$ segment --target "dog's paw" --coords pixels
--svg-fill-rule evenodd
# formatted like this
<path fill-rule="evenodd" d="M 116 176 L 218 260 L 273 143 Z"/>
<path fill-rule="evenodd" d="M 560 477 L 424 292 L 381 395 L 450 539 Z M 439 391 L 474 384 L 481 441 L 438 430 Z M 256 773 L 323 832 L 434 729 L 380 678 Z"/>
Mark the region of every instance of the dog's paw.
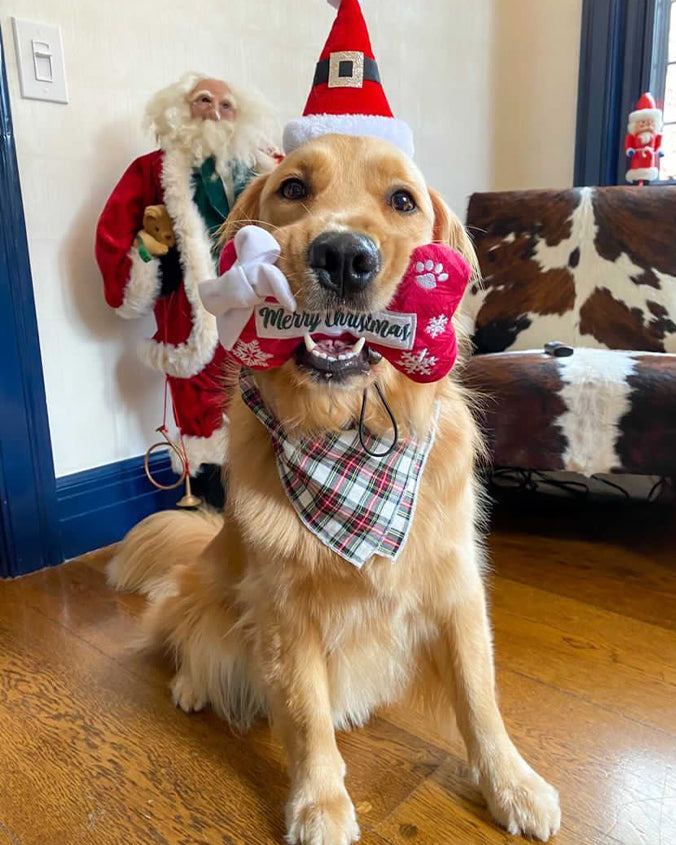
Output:
<path fill-rule="evenodd" d="M 198 690 L 188 674 L 182 672 L 178 672 L 171 683 L 171 689 L 172 699 L 175 705 L 187 713 L 203 710 L 206 705 L 206 696 Z"/>
<path fill-rule="evenodd" d="M 345 788 L 341 788 L 320 798 L 314 798 L 304 790 L 292 796 L 287 806 L 287 835 L 286 840 L 289 845 L 350 845 L 360 839 L 360 832 L 353 804 Z"/>
<path fill-rule="evenodd" d="M 559 830 L 561 819 L 558 791 L 527 765 L 523 760 L 519 759 L 514 776 L 498 783 L 484 781 L 481 787 L 493 818 L 512 835 L 522 835 L 546 841 Z"/>

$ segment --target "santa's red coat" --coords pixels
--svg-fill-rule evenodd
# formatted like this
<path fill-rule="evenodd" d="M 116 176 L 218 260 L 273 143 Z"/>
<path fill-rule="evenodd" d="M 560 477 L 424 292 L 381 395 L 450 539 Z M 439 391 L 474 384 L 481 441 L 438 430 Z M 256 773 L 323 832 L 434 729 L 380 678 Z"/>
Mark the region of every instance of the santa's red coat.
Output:
<path fill-rule="evenodd" d="M 626 179 L 631 182 L 642 181 L 651 181 L 657 179 L 659 175 L 658 163 L 657 159 L 662 140 L 662 134 L 642 133 L 627 134 L 625 141 L 625 153 L 634 152 L 630 159 L 629 170 L 626 175 Z"/>
<path fill-rule="evenodd" d="M 142 356 L 151 366 L 168 375 L 177 425 L 183 435 L 192 471 L 196 471 L 201 463 L 222 463 L 225 459 L 227 427 L 221 378 L 225 353 L 218 340 L 214 318 L 203 309 L 196 289 L 200 282 L 215 275 L 210 239 L 192 196 L 191 163 L 181 152 L 164 153 L 158 150 L 135 160 L 123 175 L 107 202 L 99 221 L 96 234 L 96 258 L 103 277 L 106 302 L 122 316 L 131 319 L 154 311 L 158 330 L 143 348 Z M 173 221 L 183 274 L 177 290 L 162 296 L 159 259 L 143 262 L 134 243 L 138 232 L 143 226 L 143 216 L 146 206 L 164 203 Z M 158 407 L 158 423 L 163 409 Z"/>

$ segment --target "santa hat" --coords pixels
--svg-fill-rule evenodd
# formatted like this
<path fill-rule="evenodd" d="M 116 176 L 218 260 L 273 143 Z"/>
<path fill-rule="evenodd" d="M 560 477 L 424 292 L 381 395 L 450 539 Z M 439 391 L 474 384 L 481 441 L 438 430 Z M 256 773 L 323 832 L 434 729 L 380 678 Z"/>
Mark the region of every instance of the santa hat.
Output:
<path fill-rule="evenodd" d="M 334 133 L 378 137 L 390 142 L 412 158 L 414 150 L 412 132 L 407 124 L 394 118 L 381 83 L 368 32 L 358 0 L 327 0 L 330 4 L 338 7 L 338 13 L 317 65 L 312 87 L 302 117 L 288 123 L 284 130 L 283 141 L 285 152 L 289 153 L 306 141 L 325 134 Z"/>
<path fill-rule="evenodd" d="M 662 128 L 662 111 L 657 107 L 655 99 L 651 93 L 647 92 L 642 94 L 636 105 L 636 110 L 630 113 L 628 122 L 630 124 L 640 120 L 653 120 L 657 124 L 658 128 Z"/>

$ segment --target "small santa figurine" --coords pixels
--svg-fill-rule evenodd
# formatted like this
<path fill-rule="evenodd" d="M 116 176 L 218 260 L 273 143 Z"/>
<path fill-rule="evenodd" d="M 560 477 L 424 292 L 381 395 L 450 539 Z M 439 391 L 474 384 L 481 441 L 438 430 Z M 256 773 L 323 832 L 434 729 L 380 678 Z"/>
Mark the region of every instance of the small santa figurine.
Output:
<path fill-rule="evenodd" d="M 137 318 L 153 310 L 158 331 L 142 346 L 142 359 L 167 377 L 175 418 L 198 494 L 205 495 L 199 479 L 206 481 L 207 499 L 218 506 L 220 469 L 226 458 L 228 420 L 223 406 L 222 371 L 226 355 L 218 340 L 215 318 L 202 307 L 197 285 L 215 275 L 217 233 L 240 193 L 256 175 L 272 168 L 278 157 L 273 139 L 276 125 L 270 106 L 258 96 L 235 89 L 224 81 L 191 72 L 158 93 L 149 101 L 145 116 L 157 139 L 160 148 L 134 160 L 114 189 L 103 210 L 96 232 L 96 258 L 103 277 L 106 301 L 123 318 Z"/>
<path fill-rule="evenodd" d="M 661 110 L 657 108 L 654 97 L 647 91 L 640 98 L 634 111 L 629 114 L 628 133 L 625 140 L 625 152 L 630 160 L 630 165 L 625 177 L 628 182 L 641 184 L 657 179 L 659 175 L 659 159 L 663 154 L 661 148 L 662 136 L 661 132 L 663 123 Z"/>

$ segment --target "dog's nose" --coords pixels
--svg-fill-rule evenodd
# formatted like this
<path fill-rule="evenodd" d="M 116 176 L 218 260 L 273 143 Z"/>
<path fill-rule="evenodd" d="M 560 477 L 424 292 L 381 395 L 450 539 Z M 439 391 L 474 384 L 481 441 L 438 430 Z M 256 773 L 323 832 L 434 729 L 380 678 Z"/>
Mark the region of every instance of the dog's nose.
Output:
<path fill-rule="evenodd" d="M 380 254 L 378 248 L 372 239 L 365 235 L 351 232 L 324 232 L 315 238 L 310 245 L 308 252 L 308 264 L 313 269 L 320 284 L 327 289 L 344 297 L 364 290 L 377 274 L 380 268 Z"/>

